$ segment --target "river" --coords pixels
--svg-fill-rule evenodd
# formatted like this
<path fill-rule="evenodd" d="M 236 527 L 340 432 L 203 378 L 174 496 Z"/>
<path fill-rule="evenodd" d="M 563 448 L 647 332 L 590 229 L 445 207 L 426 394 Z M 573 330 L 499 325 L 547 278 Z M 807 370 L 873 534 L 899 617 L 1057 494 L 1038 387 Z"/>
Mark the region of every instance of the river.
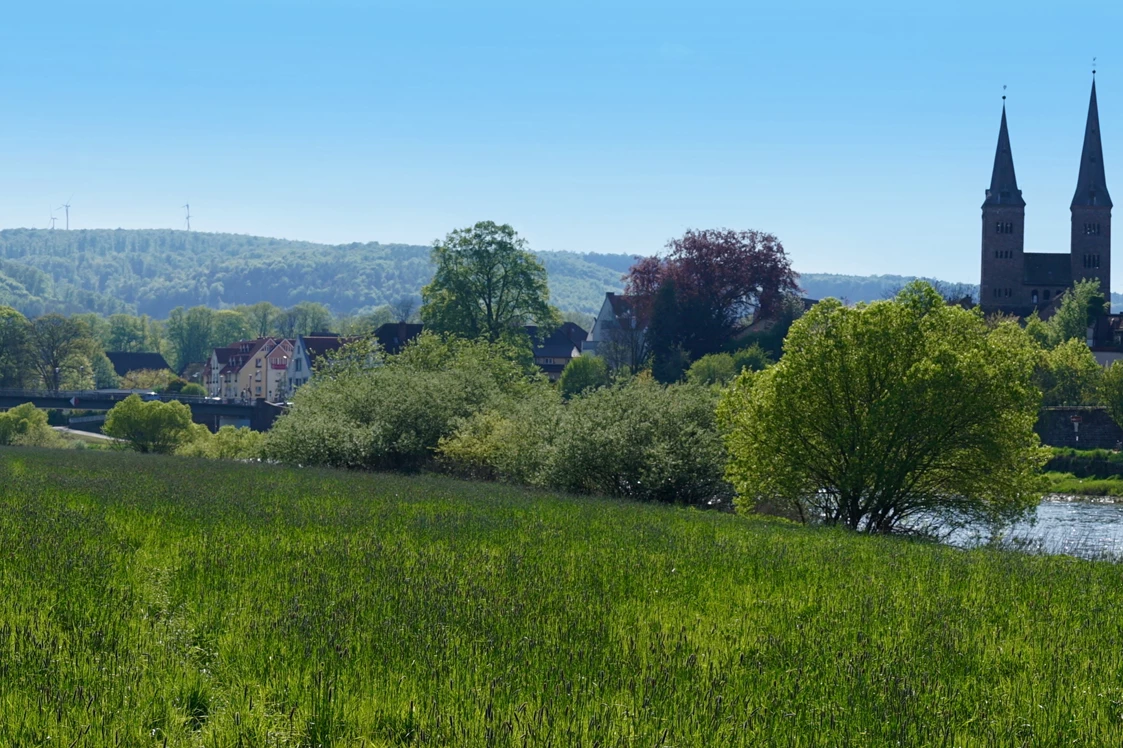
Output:
<path fill-rule="evenodd" d="M 1015 545 L 1034 551 L 1072 555 L 1085 558 L 1106 558 L 1123 559 L 1123 502 L 1117 503 L 1085 497 L 1053 497 L 1045 498 L 1036 510 L 1036 522 L 1018 524 L 1007 533 L 1007 538 Z"/>

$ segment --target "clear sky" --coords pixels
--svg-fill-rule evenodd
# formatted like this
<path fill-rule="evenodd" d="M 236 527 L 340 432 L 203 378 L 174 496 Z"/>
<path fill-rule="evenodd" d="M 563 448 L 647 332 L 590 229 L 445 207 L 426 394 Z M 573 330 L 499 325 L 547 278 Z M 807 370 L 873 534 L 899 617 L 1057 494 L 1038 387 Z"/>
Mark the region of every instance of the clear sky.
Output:
<path fill-rule="evenodd" d="M 757 228 L 780 235 L 799 271 L 920 274 L 978 282 L 981 203 L 989 180 L 1005 83 L 1015 164 L 1027 204 L 1027 250 L 1068 251 L 1068 207 L 1075 185 L 1094 55 L 1099 57 L 1098 91 L 1109 186 L 1123 206 L 1123 2 L 1079 3 L 879 2 L 457 2 L 332 0 L 50 3 L 9 0 L 0 14 L 0 227 L 47 226 L 50 210 L 72 196 L 71 227 L 182 227 L 184 202 L 191 201 L 193 228 L 330 242 L 369 241 L 423 243 L 482 218 L 511 223 L 537 248 L 651 254 L 689 227 Z M 1112 285 L 1123 288 L 1121 261 Z"/>

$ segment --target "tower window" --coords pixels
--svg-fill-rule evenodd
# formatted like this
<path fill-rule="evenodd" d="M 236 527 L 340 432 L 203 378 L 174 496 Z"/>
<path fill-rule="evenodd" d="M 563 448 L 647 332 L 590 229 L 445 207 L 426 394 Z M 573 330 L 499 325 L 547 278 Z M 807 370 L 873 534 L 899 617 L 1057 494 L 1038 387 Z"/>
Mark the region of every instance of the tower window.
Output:
<path fill-rule="evenodd" d="M 1101 225 L 1098 223 L 1084 223 L 1084 231 L 1085 235 L 1100 235 L 1101 231 Z"/>
<path fill-rule="evenodd" d="M 1050 290 L 1046 289 L 1043 293 L 1043 297 L 1046 302 L 1050 299 Z"/>
<path fill-rule="evenodd" d="M 1037 290 L 1033 290 L 1031 294 L 1031 299 L 1032 303 L 1037 304 L 1038 302 L 1038 292 Z"/>

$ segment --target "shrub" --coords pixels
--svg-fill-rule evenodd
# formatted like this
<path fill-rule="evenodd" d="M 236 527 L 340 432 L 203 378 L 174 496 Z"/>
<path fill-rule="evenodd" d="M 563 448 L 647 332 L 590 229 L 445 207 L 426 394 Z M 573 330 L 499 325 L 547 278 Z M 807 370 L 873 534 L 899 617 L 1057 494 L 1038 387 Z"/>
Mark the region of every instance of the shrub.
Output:
<path fill-rule="evenodd" d="M 202 432 L 197 433 L 196 437 L 176 450 L 176 454 L 212 459 L 235 460 L 248 460 L 259 459 L 263 454 L 266 437 L 263 433 L 254 431 L 248 428 L 238 428 L 231 426 L 223 426 L 213 435 L 203 427 Z"/>
<path fill-rule="evenodd" d="M 63 446 L 65 442 L 55 430 L 50 427 L 46 411 L 40 410 L 29 402 L 0 413 L 0 446 L 23 446 L 56 447 Z"/>
<path fill-rule="evenodd" d="M 196 438 L 199 432 L 194 428 L 189 407 L 179 402 L 144 401 L 134 393 L 113 407 L 108 413 L 103 431 L 106 435 L 124 440 L 136 451 L 144 453 L 170 453 Z"/>
<path fill-rule="evenodd" d="M 555 437 L 549 468 L 549 483 L 564 490 L 582 493 L 598 493 L 642 500 L 715 506 L 729 501 L 733 491 L 723 477 L 725 453 L 715 422 L 714 397 L 708 389 L 691 384 L 661 385 L 643 376 L 618 386 L 596 390 L 569 403 Z"/>
<path fill-rule="evenodd" d="M 609 373 L 608 366 L 605 360 L 598 356 L 586 356 L 577 357 L 569 362 L 563 371 L 559 381 L 559 388 L 563 396 L 568 397 L 593 389 L 607 385 L 609 381 Z"/>
<path fill-rule="evenodd" d="M 179 392 L 182 396 L 189 397 L 206 397 L 207 393 L 206 389 L 201 385 L 197 383 L 186 383 Z"/>
<path fill-rule="evenodd" d="M 732 380 L 736 373 L 734 359 L 732 355 L 728 353 L 707 354 L 694 362 L 687 371 L 687 381 L 699 385 L 723 385 Z"/>
<path fill-rule="evenodd" d="M 463 475 L 476 478 L 501 480 L 532 485 L 546 486 L 550 484 L 548 473 L 553 454 L 553 439 L 562 426 L 563 407 L 557 391 L 547 386 L 538 386 L 519 398 L 507 398 L 497 402 L 494 409 L 476 413 L 462 422 L 452 436 L 442 439 L 440 449 L 444 465 Z"/>
<path fill-rule="evenodd" d="M 497 407 L 462 420 L 454 435 L 441 441 L 440 449 L 447 465 L 462 474 L 561 489 L 576 493 L 597 493 L 643 500 L 711 506 L 725 505 L 732 497 L 732 488 L 723 478 L 725 454 L 715 423 L 713 394 L 706 388 L 691 384 L 663 386 L 647 376 L 577 395 L 563 404 L 557 395 L 545 389 L 519 399 L 500 400 Z"/>
<path fill-rule="evenodd" d="M 769 354 L 759 344 L 755 343 L 747 347 L 736 351 L 732 353 L 735 375 L 745 370 L 758 371 L 763 370 L 774 363 Z"/>
<path fill-rule="evenodd" d="M 388 357 L 385 364 L 365 367 L 355 360 L 327 366 L 296 393 L 291 410 L 277 421 L 266 443 L 266 455 L 285 462 L 371 469 L 416 470 L 431 459 L 441 439 L 451 435 L 460 422 L 494 405 L 499 399 L 524 393 L 530 385 L 525 367 L 511 347 L 501 342 L 471 341 L 423 334 L 398 355 Z"/>

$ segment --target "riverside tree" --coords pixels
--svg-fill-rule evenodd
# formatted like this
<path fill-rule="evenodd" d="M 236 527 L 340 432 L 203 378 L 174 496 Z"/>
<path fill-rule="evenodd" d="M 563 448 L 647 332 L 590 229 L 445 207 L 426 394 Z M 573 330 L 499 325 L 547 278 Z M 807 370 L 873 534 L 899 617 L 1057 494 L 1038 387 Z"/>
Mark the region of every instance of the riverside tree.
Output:
<path fill-rule="evenodd" d="M 529 324 L 548 330 L 557 325 L 559 315 L 550 305 L 545 266 L 528 250 L 527 244 L 510 225 L 485 221 L 468 228 L 455 230 L 434 244 L 431 256 L 435 271 L 432 281 L 422 289 L 421 319 L 433 332 L 453 334 L 468 338 L 485 337 L 494 342 L 513 329 Z"/>
<path fill-rule="evenodd" d="M 106 435 L 124 440 L 135 450 L 142 453 L 168 454 L 191 441 L 197 434 L 194 428 L 189 407 L 180 402 L 144 401 L 134 393 L 113 407 L 108 413 L 103 430 Z"/>
<path fill-rule="evenodd" d="M 1041 496 L 1038 471 L 1045 458 L 1033 429 L 1041 396 L 1032 379 L 1038 349 L 1016 323 L 1005 321 L 989 327 L 979 313 L 948 305 L 930 285 L 915 281 L 892 300 L 848 308 L 832 298 L 818 304 L 791 327 L 781 362 L 761 372 L 744 372 L 723 397 L 718 409 L 731 459 L 726 473 L 739 492 L 738 507 L 749 510 L 759 503 L 775 505 L 807 521 L 821 521 L 872 533 L 945 531 L 960 524 L 1009 522 L 1034 506 Z"/>

